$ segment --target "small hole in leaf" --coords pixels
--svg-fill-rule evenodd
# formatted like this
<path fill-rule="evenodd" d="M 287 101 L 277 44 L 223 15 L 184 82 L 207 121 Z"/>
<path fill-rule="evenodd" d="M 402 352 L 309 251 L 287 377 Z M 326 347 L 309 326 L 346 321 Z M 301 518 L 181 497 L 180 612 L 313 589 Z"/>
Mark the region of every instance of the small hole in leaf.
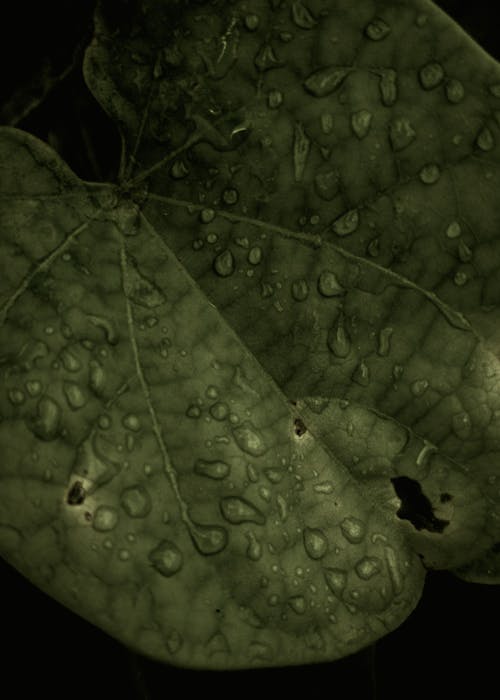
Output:
<path fill-rule="evenodd" d="M 401 505 L 397 512 L 398 518 L 409 520 L 417 530 L 425 530 L 435 533 L 442 533 L 450 521 L 437 518 L 434 513 L 431 502 L 423 492 L 419 482 L 406 476 L 403 476 L 390 479 L 396 494 L 401 501 Z"/>
<path fill-rule="evenodd" d="M 81 481 L 75 481 L 71 487 L 68 493 L 67 498 L 67 503 L 70 505 L 79 505 L 83 503 L 85 499 L 86 492 Z"/>
<path fill-rule="evenodd" d="M 451 501 L 453 497 L 449 494 L 445 492 L 440 494 L 440 501 L 441 503 L 445 503 Z"/>
<path fill-rule="evenodd" d="M 307 429 L 304 423 L 300 418 L 296 418 L 294 421 L 294 429 L 295 433 L 298 437 L 302 437 L 307 431 Z"/>

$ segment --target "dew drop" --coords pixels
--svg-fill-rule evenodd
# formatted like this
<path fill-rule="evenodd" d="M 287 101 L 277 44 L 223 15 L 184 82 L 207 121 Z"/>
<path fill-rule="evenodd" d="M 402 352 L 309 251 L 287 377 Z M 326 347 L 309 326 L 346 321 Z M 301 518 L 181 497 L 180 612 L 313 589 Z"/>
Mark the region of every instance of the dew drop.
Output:
<path fill-rule="evenodd" d="M 446 230 L 446 236 L 450 239 L 454 239 L 460 236 L 462 231 L 460 224 L 456 221 L 452 221 L 448 226 Z"/>
<path fill-rule="evenodd" d="M 25 396 L 24 392 L 18 389 L 11 389 L 8 393 L 9 401 L 14 405 L 22 405 L 25 401 Z"/>
<path fill-rule="evenodd" d="M 307 7 L 304 6 L 301 0 L 295 0 L 292 4 L 291 11 L 292 19 L 295 25 L 300 28 L 305 30 L 311 29 L 316 25 L 316 21 Z"/>
<path fill-rule="evenodd" d="M 174 161 L 170 169 L 170 174 L 172 178 L 177 180 L 185 178 L 189 174 L 189 170 L 184 160 L 181 159 Z"/>
<path fill-rule="evenodd" d="M 255 535 L 252 531 L 246 531 L 245 535 L 248 541 L 248 544 L 246 552 L 247 557 L 252 561 L 258 561 L 262 556 L 262 548 L 261 544 L 258 540 Z"/>
<path fill-rule="evenodd" d="M 283 93 L 276 89 L 272 89 L 268 94 L 268 104 L 269 108 L 273 109 L 277 109 L 283 102 Z"/>
<path fill-rule="evenodd" d="M 156 571 L 161 575 L 165 577 L 170 577 L 177 573 L 183 566 L 183 557 L 182 553 L 175 543 L 167 540 L 163 540 L 153 549 L 148 553 L 148 558 Z"/>
<path fill-rule="evenodd" d="M 294 167 L 294 176 L 296 182 L 301 182 L 303 177 L 310 150 L 311 141 L 306 134 L 301 124 L 296 124 L 294 131 L 293 157 Z"/>
<path fill-rule="evenodd" d="M 330 113 L 322 113 L 320 117 L 320 121 L 321 127 L 323 134 L 328 135 L 332 133 L 333 129 L 333 115 Z"/>
<path fill-rule="evenodd" d="M 324 481 L 314 485 L 314 492 L 324 495 L 331 495 L 334 491 L 334 487 L 332 482 L 328 481 Z"/>
<path fill-rule="evenodd" d="M 144 518 L 150 513 L 152 506 L 151 497 L 145 488 L 140 485 L 136 485 L 124 489 L 121 494 L 121 504 L 126 513 L 133 518 Z"/>
<path fill-rule="evenodd" d="M 441 171 L 438 165 L 434 163 L 430 163 L 422 167 L 419 173 L 419 175 L 421 182 L 427 185 L 435 184 L 439 180 L 441 173 Z"/>
<path fill-rule="evenodd" d="M 458 255 L 461 262 L 466 263 L 471 261 L 472 257 L 472 251 L 468 245 L 467 245 L 463 239 L 460 239 L 458 246 Z"/>
<path fill-rule="evenodd" d="M 78 372 L 81 368 L 81 363 L 77 356 L 65 348 L 61 353 L 60 357 L 63 365 L 66 370 L 70 372 Z"/>
<path fill-rule="evenodd" d="M 282 63 L 277 56 L 273 47 L 269 44 L 264 44 L 259 50 L 255 56 L 254 63 L 257 69 L 261 72 L 267 71 L 276 68 L 280 67 Z"/>
<path fill-rule="evenodd" d="M 372 120 L 373 116 L 372 113 L 365 109 L 362 109 L 351 114 L 351 127 L 354 133 L 360 140 L 366 137 L 370 130 Z"/>
<path fill-rule="evenodd" d="M 382 104 L 387 107 L 393 106 L 396 102 L 398 97 L 397 74 L 395 70 L 391 69 L 384 69 L 380 71 L 379 90 Z"/>
<path fill-rule="evenodd" d="M 232 253 L 228 248 L 217 255 L 214 260 L 213 264 L 214 272 L 221 277 L 228 277 L 234 273 L 235 266 L 235 262 L 234 257 Z"/>
<path fill-rule="evenodd" d="M 309 285 L 305 279 L 298 279 L 293 282 L 291 286 L 291 293 L 293 298 L 297 301 L 302 301 L 306 300 L 309 294 Z"/>
<path fill-rule="evenodd" d="M 209 411 L 211 416 L 216 420 L 221 421 L 225 420 L 229 414 L 229 406 L 224 402 L 218 401 L 210 407 Z"/>
<path fill-rule="evenodd" d="M 258 265 L 261 261 L 263 256 L 263 252 L 261 246 L 253 246 L 248 252 L 247 259 L 250 264 L 254 265 Z"/>
<path fill-rule="evenodd" d="M 465 285 L 466 284 L 468 280 L 468 276 L 465 272 L 461 271 L 457 271 L 454 276 L 454 283 L 458 286 L 460 287 Z"/>
<path fill-rule="evenodd" d="M 63 383 L 63 391 L 67 402 L 69 406 L 72 410 L 77 410 L 83 407 L 87 402 L 87 397 L 84 393 L 81 388 L 77 383 L 73 382 L 67 382 L 67 381 Z"/>
<path fill-rule="evenodd" d="M 266 519 L 263 513 L 249 501 L 243 498 L 237 497 L 226 497 L 221 499 L 220 504 L 221 513 L 226 520 L 232 524 L 240 524 L 246 522 L 252 522 L 261 525 L 265 523 Z"/>
<path fill-rule="evenodd" d="M 118 514 L 116 509 L 110 506 L 103 505 L 98 507 L 94 513 L 92 523 L 92 527 L 99 532 L 105 532 L 113 530 L 116 526 L 118 521 Z"/>
<path fill-rule="evenodd" d="M 355 544 L 359 543 L 365 538 L 366 531 L 364 523 L 356 517 L 347 517 L 340 523 L 340 528 L 343 535 L 350 543 Z"/>
<path fill-rule="evenodd" d="M 377 557 L 373 557 L 367 556 L 359 560 L 355 566 L 355 570 L 359 578 L 366 580 L 370 579 L 381 571 L 382 567 L 382 561 Z"/>
<path fill-rule="evenodd" d="M 423 395 L 429 386 L 429 382 L 425 379 L 419 379 L 411 383 L 410 388 L 411 393 L 416 397 L 419 397 Z"/>
<path fill-rule="evenodd" d="M 25 384 L 26 389 L 30 397 L 34 398 L 40 395 L 43 387 L 42 384 L 39 380 L 28 380 Z"/>
<path fill-rule="evenodd" d="M 396 595 L 400 594 L 403 588 L 402 584 L 401 575 L 398 565 L 396 554 L 393 548 L 389 546 L 384 546 L 384 554 L 393 590 Z"/>
<path fill-rule="evenodd" d="M 334 65 L 322 68 L 314 72 L 308 77 L 304 83 L 305 89 L 311 94 L 316 97 L 324 97 L 332 93 L 339 88 L 349 73 L 351 69 L 346 67 L 340 67 Z"/>
<path fill-rule="evenodd" d="M 440 85 L 444 78 L 444 70 L 440 64 L 436 62 L 431 62 L 419 69 L 419 80 L 423 89 L 430 90 L 435 88 Z"/>
<path fill-rule="evenodd" d="M 195 404 L 191 404 L 187 409 L 186 412 L 186 416 L 192 418 L 199 418 L 201 415 L 201 410 L 199 406 Z"/>
<path fill-rule="evenodd" d="M 334 221 L 333 226 L 333 230 L 337 235 L 342 236 L 350 235 L 357 230 L 360 219 L 358 209 L 353 209 L 343 214 Z"/>
<path fill-rule="evenodd" d="M 36 436 L 45 441 L 50 441 L 56 438 L 59 431 L 61 416 L 61 410 L 59 404 L 49 397 L 42 397 L 37 404 L 37 414 L 29 422 L 29 427 Z"/>
<path fill-rule="evenodd" d="M 402 117 L 391 122 L 389 126 L 389 140 L 394 151 L 401 151 L 410 145 L 414 140 L 417 135 L 410 122 L 407 118 Z"/>
<path fill-rule="evenodd" d="M 326 298 L 343 295 L 345 293 L 345 289 L 339 283 L 335 274 L 330 271 L 324 271 L 319 275 L 317 284 L 319 293 Z"/>
<path fill-rule="evenodd" d="M 260 20 L 258 15 L 253 13 L 251 13 L 246 15 L 244 20 L 247 30 L 252 32 L 256 30 L 258 28 Z"/>
<path fill-rule="evenodd" d="M 364 32 L 366 37 L 373 41 L 379 41 L 384 39 L 387 37 L 391 30 L 390 26 L 381 18 L 376 17 L 366 26 Z"/>
<path fill-rule="evenodd" d="M 202 525 L 191 523 L 189 530 L 193 543 L 200 554 L 205 555 L 213 555 L 219 553 L 227 546 L 228 540 L 228 535 L 226 529 L 220 526 L 212 525 Z"/>
<path fill-rule="evenodd" d="M 393 327 L 386 327 L 380 330 L 378 338 L 378 346 L 377 351 L 378 355 L 384 357 L 388 355 L 390 351 L 390 347 L 391 339 L 393 332 Z"/>
<path fill-rule="evenodd" d="M 297 596 L 293 596 L 289 598 L 288 603 L 290 607 L 296 614 L 301 615 L 305 613 L 306 609 L 306 601 L 303 595 L 299 595 Z"/>
<path fill-rule="evenodd" d="M 344 570 L 336 568 L 324 568 L 324 574 L 325 580 L 328 587 L 335 596 L 340 599 L 341 598 L 347 582 L 347 574 Z"/>
<path fill-rule="evenodd" d="M 486 152 L 490 151 L 494 148 L 495 144 L 494 138 L 491 130 L 487 127 L 483 127 L 478 134 L 476 138 L 476 144 L 481 150 Z"/>
<path fill-rule="evenodd" d="M 250 421 L 245 421 L 242 425 L 233 428 L 232 432 L 236 443 L 241 450 L 253 456 L 262 456 L 268 449 L 261 436 Z"/>
<path fill-rule="evenodd" d="M 218 480 L 226 478 L 230 473 L 230 467 L 226 462 L 219 460 L 208 461 L 201 459 L 195 461 L 194 472 L 199 475 Z"/>
<path fill-rule="evenodd" d="M 361 360 L 351 375 L 351 379 L 355 382 L 361 386 L 366 387 L 370 384 L 370 370 L 368 366 L 363 359 Z"/>
<path fill-rule="evenodd" d="M 234 188 L 228 188 L 223 191 L 222 195 L 222 199 L 224 203 L 228 205 L 232 205 L 236 204 L 239 198 L 239 192 Z"/>
<path fill-rule="evenodd" d="M 336 324 L 330 328 L 327 338 L 327 343 L 328 347 L 335 356 L 341 359 L 345 358 L 349 355 L 351 347 L 351 342 L 348 333 L 344 326 L 343 314 L 341 314 Z"/>
<path fill-rule="evenodd" d="M 123 417 L 122 422 L 123 426 L 127 429 L 136 432 L 140 430 L 141 424 L 139 418 L 134 414 L 128 414 Z"/>
<path fill-rule="evenodd" d="M 161 290 L 152 282 L 142 275 L 132 262 L 128 260 L 123 286 L 126 296 L 135 304 L 149 309 L 158 307 L 166 301 L 165 297 Z"/>
<path fill-rule="evenodd" d="M 201 210 L 200 215 L 200 220 L 203 224 L 207 224 L 212 222 L 215 218 L 215 213 L 214 209 L 210 208 L 205 208 Z"/>
<path fill-rule="evenodd" d="M 455 104 L 460 103 L 464 99 L 465 93 L 463 85 L 458 79 L 451 79 L 446 82 L 445 89 L 445 94 L 447 99 L 450 103 Z"/>
<path fill-rule="evenodd" d="M 309 557 L 314 560 L 322 558 L 326 553 L 328 549 L 328 541 L 323 531 L 319 529 L 306 527 L 303 532 L 303 536 L 304 548 Z"/>

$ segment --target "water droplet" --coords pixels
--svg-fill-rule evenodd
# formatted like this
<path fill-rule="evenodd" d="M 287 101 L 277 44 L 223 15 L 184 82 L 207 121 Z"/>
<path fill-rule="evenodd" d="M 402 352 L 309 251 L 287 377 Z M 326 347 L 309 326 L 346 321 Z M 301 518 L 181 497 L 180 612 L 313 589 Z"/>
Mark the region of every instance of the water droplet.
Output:
<path fill-rule="evenodd" d="M 414 140 L 417 135 L 410 122 L 407 118 L 402 117 L 391 122 L 389 126 L 389 137 L 391 145 L 394 151 L 400 151 L 409 146 Z"/>
<path fill-rule="evenodd" d="M 325 495 L 329 495 L 333 493 L 334 491 L 334 487 L 332 482 L 328 481 L 324 481 L 319 483 L 314 486 L 314 491 L 317 493 Z"/>
<path fill-rule="evenodd" d="M 367 247 L 367 254 L 371 257 L 377 257 L 380 253 L 380 239 L 377 237 L 370 241 Z"/>
<path fill-rule="evenodd" d="M 136 485 L 124 489 L 121 494 L 121 504 L 126 513 L 133 518 L 144 518 L 150 513 L 152 506 L 151 498 L 147 490 L 142 485 Z"/>
<path fill-rule="evenodd" d="M 282 63 L 277 56 L 273 47 L 269 44 L 264 44 L 259 50 L 254 60 L 254 63 L 257 69 L 261 72 L 267 71 L 282 66 Z"/>
<path fill-rule="evenodd" d="M 296 0 L 292 3 L 291 14 L 293 21 L 297 27 L 304 29 L 311 29 L 316 25 L 316 21 L 307 7 L 306 8 L 300 0 Z"/>
<path fill-rule="evenodd" d="M 298 279 L 293 282 L 291 288 L 292 297 L 297 301 L 303 301 L 308 298 L 309 292 L 309 287 L 307 281 L 304 279 Z"/>
<path fill-rule="evenodd" d="M 333 225 L 333 229 L 336 234 L 340 236 L 344 236 L 352 234 L 358 228 L 360 217 L 357 209 L 353 209 L 343 214 L 334 221 Z"/>
<path fill-rule="evenodd" d="M 261 525 L 265 523 L 266 519 L 263 513 L 249 501 L 243 498 L 237 497 L 226 497 L 221 499 L 220 504 L 221 513 L 226 520 L 232 524 L 240 524 L 246 522 L 252 522 Z"/>
<path fill-rule="evenodd" d="M 130 558 L 130 552 L 127 548 L 123 548 L 118 551 L 118 557 L 120 561 L 128 561 Z"/>
<path fill-rule="evenodd" d="M 454 221 L 449 224 L 449 225 L 446 230 L 446 236 L 451 239 L 458 238 L 461 234 L 462 230 L 460 225 L 458 221 Z"/>
<path fill-rule="evenodd" d="M 259 487 L 259 496 L 266 502 L 270 502 L 271 498 L 271 490 L 266 486 L 263 485 Z"/>
<path fill-rule="evenodd" d="M 330 113 L 322 113 L 320 117 L 320 121 L 322 132 L 326 135 L 332 134 L 334 124 L 333 119 L 333 115 Z"/>
<path fill-rule="evenodd" d="M 334 65 L 322 68 L 314 72 L 308 77 L 304 83 L 305 89 L 311 94 L 316 97 L 324 97 L 332 93 L 339 88 L 351 70 L 349 67 L 340 67 Z"/>
<path fill-rule="evenodd" d="M 196 474 L 213 479 L 222 479 L 228 476 L 230 472 L 230 466 L 223 461 L 218 460 L 208 461 L 201 459 L 195 461 L 194 470 Z"/>
<path fill-rule="evenodd" d="M 366 580 L 370 579 L 381 571 L 382 567 L 382 562 L 378 557 L 374 557 L 366 556 L 359 560 L 355 566 L 355 570 L 360 579 Z"/>
<path fill-rule="evenodd" d="M 385 327 L 379 331 L 378 342 L 378 346 L 377 351 L 378 355 L 384 357 L 388 355 L 390 351 L 391 338 L 393 333 L 393 327 Z"/>
<path fill-rule="evenodd" d="M 494 137 L 491 131 L 488 127 L 483 127 L 479 132 L 476 138 L 476 145 L 483 151 L 487 152 L 493 149 L 495 145 Z"/>
<path fill-rule="evenodd" d="M 19 405 L 23 404 L 25 400 L 25 396 L 24 392 L 18 389 L 11 389 L 8 393 L 9 401 L 14 405 Z"/>
<path fill-rule="evenodd" d="M 341 522 L 340 527 L 342 534 L 349 542 L 354 544 L 359 543 L 365 538 L 366 530 L 364 523 L 359 519 L 355 517 L 347 517 Z"/>
<path fill-rule="evenodd" d="M 230 654 L 231 650 L 229 643 L 227 639 L 223 633 L 217 632 L 208 640 L 205 646 L 209 656 L 212 657 L 217 655 L 221 655 L 225 656 Z"/>
<path fill-rule="evenodd" d="M 179 632 L 175 630 L 172 630 L 166 639 L 166 645 L 169 652 L 173 655 L 179 651 L 183 644 L 183 640 Z"/>
<path fill-rule="evenodd" d="M 253 13 L 251 13 L 246 15 L 244 20 L 245 24 L 245 28 L 246 27 L 248 31 L 254 31 L 258 28 L 260 20 L 258 15 Z"/>
<path fill-rule="evenodd" d="M 261 261 L 263 256 L 263 252 L 261 246 L 253 246 L 248 252 L 247 259 L 250 264 L 255 265 L 259 264 Z"/>
<path fill-rule="evenodd" d="M 272 89 L 268 94 L 268 104 L 269 108 L 273 109 L 277 109 L 283 102 L 283 93 L 276 89 Z"/>
<path fill-rule="evenodd" d="M 92 523 L 92 527 L 99 532 L 106 532 L 114 529 L 118 521 L 118 515 L 117 511 L 114 507 L 102 505 L 98 507 L 94 513 Z"/>
<path fill-rule="evenodd" d="M 122 422 L 123 426 L 127 429 L 136 432 L 141 429 L 141 424 L 139 418 L 134 414 L 128 414 L 123 417 Z"/>
<path fill-rule="evenodd" d="M 369 385 L 370 381 L 370 370 L 368 366 L 363 359 L 361 360 L 351 375 L 351 379 L 355 382 L 361 386 L 365 387 Z"/>
<path fill-rule="evenodd" d="M 438 165 L 434 163 L 430 163 L 422 167 L 419 173 L 419 175 L 421 182 L 427 185 L 435 184 L 439 180 L 441 173 L 441 171 Z"/>
<path fill-rule="evenodd" d="M 239 198 L 239 192 L 234 188 L 226 188 L 222 194 L 222 199 L 224 203 L 228 205 L 232 205 L 236 204 Z"/>
<path fill-rule="evenodd" d="M 400 379 L 402 375 L 404 370 L 403 366 L 399 365 L 400 364 L 396 364 L 393 366 L 392 373 L 393 377 L 396 381 Z"/>
<path fill-rule="evenodd" d="M 468 413 L 464 411 L 453 415 L 452 420 L 452 427 L 453 431 L 457 437 L 461 440 L 466 440 L 470 437 L 472 428 L 471 421 L 470 417 Z"/>
<path fill-rule="evenodd" d="M 450 103 L 455 104 L 460 102 L 464 99 L 465 93 L 463 85 L 458 79 L 451 79 L 446 82 L 445 89 L 446 97 Z"/>
<path fill-rule="evenodd" d="M 174 161 L 170 169 L 170 174 L 172 178 L 177 179 L 182 179 L 189 174 L 189 169 L 183 159 L 178 160 Z"/>
<path fill-rule="evenodd" d="M 366 37 L 374 41 L 378 41 L 382 40 L 387 37 L 391 30 L 390 26 L 385 22 L 382 18 L 376 17 L 366 26 L 364 32 Z"/>
<path fill-rule="evenodd" d="M 195 404 L 191 404 L 187 409 L 186 412 L 186 416 L 187 416 L 191 418 L 199 418 L 201 414 L 201 410 L 199 406 Z"/>
<path fill-rule="evenodd" d="M 282 522 L 286 522 L 288 515 L 288 504 L 285 498 L 279 493 L 276 498 L 276 503 L 277 507 L 278 515 L 281 521 Z"/>
<path fill-rule="evenodd" d="M 303 537 L 304 547 L 306 552 L 310 558 L 316 560 L 322 558 L 326 553 L 328 549 L 328 541 L 323 531 L 319 529 L 306 527 L 303 532 Z"/>
<path fill-rule="evenodd" d="M 262 548 L 261 544 L 257 539 L 255 535 L 252 531 L 248 531 L 244 533 L 247 538 L 248 544 L 246 554 L 249 559 L 253 561 L 257 561 L 261 558 L 262 554 Z"/>
<path fill-rule="evenodd" d="M 339 296 L 345 294 L 345 289 L 340 285 L 334 272 L 328 271 L 324 271 L 320 273 L 317 284 L 319 293 L 324 296 L 327 297 Z"/>
<path fill-rule="evenodd" d="M 327 338 L 327 344 L 329 349 L 339 358 L 343 359 L 348 356 L 351 348 L 351 342 L 348 334 L 344 326 L 344 319 L 341 313 L 338 320 L 330 329 Z"/>
<path fill-rule="evenodd" d="M 211 223 L 215 218 L 215 213 L 214 209 L 210 208 L 205 208 L 201 210 L 200 215 L 200 221 L 205 224 Z"/>
<path fill-rule="evenodd" d="M 468 280 L 468 274 L 462 271 L 457 271 L 454 276 L 454 282 L 457 286 L 461 287 L 461 286 L 465 285 Z"/>
<path fill-rule="evenodd" d="M 183 567 L 183 557 L 182 553 L 175 543 L 167 540 L 163 540 L 153 549 L 148 553 L 148 558 L 158 573 L 165 577 L 169 577 L 177 573 Z"/>
<path fill-rule="evenodd" d="M 306 601 L 303 595 L 297 595 L 289 598 L 288 603 L 290 607 L 296 614 L 301 615 L 305 613 L 306 609 Z"/>
<path fill-rule="evenodd" d="M 366 137 L 370 129 L 373 116 L 372 113 L 365 109 L 362 109 L 351 114 L 351 127 L 354 133 L 360 140 Z"/>
<path fill-rule="evenodd" d="M 384 553 L 389 575 L 394 593 L 397 595 L 401 592 L 403 587 L 402 584 L 401 574 L 398 565 L 396 554 L 393 548 L 389 546 L 384 546 Z"/>
<path fill-rule="evenodd" d="M 429 382 L 425 379 L 419 379 L 411 383 L 410 388 L 411 393 L 416 397 L 419 397 L 423 395 L 429 386 Z"/>
<path fill-rule="evenodd" d="M 221 277 L 227 277 L 233 274 L 235 267 L 235 262 L 234 257 L 232 253 L 228 248 L 217 255 L 214 260 L 213 265 L 214 271 Z"/>
<path fill-rule="evenodd" d="M 37 404 L 37 413 L 29 422 L 29 427 L 36 436 L 45 441 L 49 441 L 55 439 L 59 431 L 61 416 L 61 410 L 59 404 L 49 397 L 42 397 Z"/>
<path fill-rule="evenodd" d="M 226 419 L 229 414 L 229 406 L 224 402 L 218 401 L 210 407 L 209 411 L 211 416 L 218 421 L 222 421 Z"/>
<path fill-rule="evenodd" d="M 133 303 L 149 309 L 157 307 L 164 303 L 166 299 L 163 293 L 156 285 L 141 274 L 134 263 L 128 258 L 126 273 L 123 285 L 124 291 L 129 300 Z"/>
<path fill-rule="evenodd" d="M 68 350 L 64 349 L 60 354 L 60 358 L 65 369 L 70 372 L 78 372 L 81 368 L 81 363 L 78 357 Z"/>
<path fill-rule="evenodd" d="M 300 182 L 303 177 L 310 149 L 311 142 L 304 130 L 302 124 L 296 124 L 294 130 L 293 156 L 295 181 Z"/>
<path fill-rule="evenodd" d="M 28 380 L 25 384 L 26 389 L 30 397 L 34 398 L 40 395 L 43 387 L 42 383 L 38 380 Z"/>
<path fill-rule="evenodd" d="M 444 78 L 444 71 L 441 65 L 436 62 L 431 62 L 419 69 L 419 80 L 423 89 L 430 90 L 435 88 L 440 85 Z"/>
<path fill-rule="evenodd" d="M 250 421 L 246 421 L 240 426 L 233 428 L 232 432 L 236 443 L 240 448 L 243 451 L 253 456 L 262 456 L 268 449 L 261 436 Z"/>
<path fill-rule="evenodd" d="M 227 546 L 228 540 L 227 531 L 222 527 L 214 525 L 201 525 L 192 523 L 189 530 L 192 540 L 198 552 L 204 555 L 213 555 L 219 553 Z"/>
<path fill-rule="evenodd" d="M 339 189 L 339 180 L 338 173 L 333 170 L 328 170 L 328 171 L 316 174 L 314 178 L 314 184 L 316 192 L 323 200 L 330 201 L 334 199 Z"/>
<path fill-rule="evenodd" d="M 396 102 L 398 97 L 397 74 L 395 70 L 391 69 L 382 69 L 380 72 L 379 88 L 382 104 L 387 107 L 393 106 Z"/>
<path fill-rule="evenodd" d="M 87 397 L 84 393 L 81 388 L 78 384 L 74 382 L 69 382 L 67 381 L 63 383 L 63 388 L 64 394 L 68 404 L 72 410 L 76 410 L 82 408 L 87 402 Z"/>
<path fill-rule="evenodd" d="M 324 568 L 324 576 L 328 587 L 337 598 L 341 599 L 347 580 L 347 574 L 344 570 L 336 568 Z"/>

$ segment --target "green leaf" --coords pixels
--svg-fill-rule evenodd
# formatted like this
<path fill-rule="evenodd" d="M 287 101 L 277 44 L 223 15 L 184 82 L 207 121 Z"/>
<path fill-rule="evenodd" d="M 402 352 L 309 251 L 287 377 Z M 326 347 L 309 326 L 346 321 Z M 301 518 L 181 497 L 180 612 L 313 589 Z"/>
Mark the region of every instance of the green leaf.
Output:
<path fill-rule="evenodd" d="M 499 582 L 499 478 L 498 228 L 500 211 L 496 203 L 500 78 L 498 66 L 430 2 L 372 2 L 254 2 L 250 14 L 241 3 L 160 2 L 138 3 L 135 14 L 113 13 L 105 3 L 96 16 L 95 37 L 86 54 L 83 71 L 90 89 L 121 130 L 122 156 L 117 185 L 82 182 L 46 145 L 17 129 L 0 129 L 0 319 L 0 478 L 0 552 L 36 585 L 125 644 L 159 660 L 189 667 L 234 668 L 311 663 L 349 655 L 400 625 L 418 603 L 427 568 L 452 569 L 469 580 Z"/>

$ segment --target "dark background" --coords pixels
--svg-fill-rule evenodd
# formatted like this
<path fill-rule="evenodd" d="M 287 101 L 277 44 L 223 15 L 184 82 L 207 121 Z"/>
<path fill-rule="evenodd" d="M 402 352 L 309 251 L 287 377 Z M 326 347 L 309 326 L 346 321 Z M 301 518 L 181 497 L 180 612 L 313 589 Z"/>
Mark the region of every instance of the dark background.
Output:
<path fill-rule="evenodd" d="M 290 691 L 353 700 L 385 700 L 389 698 L 449 698 L 455 695 L 478 698 L 499 697 L 499 656 L 500 587 L 467 584 L 446 573 L 430 572 L 419 607 L 398 630 L 387 636 L 371 648 L 337 662 L 304 667 L 223 673 L 186 671 L 158 664 L 136 655 L 44 595 L 0 560 L 0 632 L 3 650 L 0 659 L 0 697 L 10 698 L 109 698 L 122 700 L 167 698 L 174 693 L 239 694 L 243 692 L 287 695 Z M 0 13 L 0 123 L 13 123 L 52 144 L 81 178 L 95 180 L 114 178 L 118 161 L 119 141 L 115 130 L 86 88 L 81 75 L 82 52 L 91 37 L 93 1 L 24 2 L 20 0 Z M 468 31 L 490 54 L 500 59 L 498 24 L 491 16 L 493 3 L 482 0 L 465 3 L 448 0 L 438 3 Z M 44 65 L 53 87 L 38 106 L 40 78 Z M 112 0 L 116 4 L 128 5 L 127 0 Z M 18 121 L 16 116 L 25 112 L 25 118 Z"/>

